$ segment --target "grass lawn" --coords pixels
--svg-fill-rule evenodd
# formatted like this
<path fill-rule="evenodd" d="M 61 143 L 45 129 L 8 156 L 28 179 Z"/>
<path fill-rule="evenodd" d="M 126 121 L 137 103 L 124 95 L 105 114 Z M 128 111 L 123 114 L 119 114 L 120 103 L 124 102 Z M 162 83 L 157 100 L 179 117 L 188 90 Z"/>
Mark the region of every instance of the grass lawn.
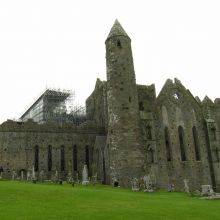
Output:
<path fill-rule="evenodd" d="M 0 220 L 10 219 L 13 220 L 30 220 L 34 219 L 38 220 L 42 219 L 46 220 L 55 219 L 75 219 L 86 219 L 91 220 L 95 219 L 106 220 L 110 219 L 113 220 L 123 219 L 127 220 L 131 219 L 136 220 L 140 219 L 149 220 L 200 220 L 220 220 L 220 200 L 216 201 L 203 200 L 196 197 L 191 197 L 183 193 L 170 193 L 162 191 L 153 193 L 133 192 L 127 189 L 113 188 L 109 186 L 103 186 L 99 185 L 95 186 L 78 186 L 73 187 L 67 184 L 62 185 L 48 184 L 36 184 L 12 181 L 0 181 Z"/>

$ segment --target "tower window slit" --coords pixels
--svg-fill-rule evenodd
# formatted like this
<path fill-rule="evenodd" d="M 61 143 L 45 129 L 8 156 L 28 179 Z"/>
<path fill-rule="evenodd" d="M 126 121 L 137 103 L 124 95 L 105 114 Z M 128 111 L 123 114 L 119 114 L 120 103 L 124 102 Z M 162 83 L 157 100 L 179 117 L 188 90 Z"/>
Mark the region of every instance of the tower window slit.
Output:
<path fill-rule="evenodd" d="M 117 46 L 118 48 L 122 48 L 122 46 L 120 40 L 117 40 Z"/>

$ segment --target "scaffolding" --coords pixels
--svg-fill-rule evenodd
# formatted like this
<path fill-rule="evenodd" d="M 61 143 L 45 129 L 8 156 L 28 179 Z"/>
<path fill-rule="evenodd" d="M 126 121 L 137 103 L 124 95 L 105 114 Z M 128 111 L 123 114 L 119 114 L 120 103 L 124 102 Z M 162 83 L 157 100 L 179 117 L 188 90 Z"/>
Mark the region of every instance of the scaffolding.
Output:
<path fill-rule="evenodd" d="M 46 89 L 46 90 L 34 103 L 21 117 L 20 119 L 23 121 L 30 119 L 38 123 L 53 122 L 60 123 L 58 124 L 69 123 L 73 123 L 78 125 L 86 120 L 85 111 L 85 107 L 74 104 L 75 98 L 75 93 L 70 90 L 50 89 Z"/>

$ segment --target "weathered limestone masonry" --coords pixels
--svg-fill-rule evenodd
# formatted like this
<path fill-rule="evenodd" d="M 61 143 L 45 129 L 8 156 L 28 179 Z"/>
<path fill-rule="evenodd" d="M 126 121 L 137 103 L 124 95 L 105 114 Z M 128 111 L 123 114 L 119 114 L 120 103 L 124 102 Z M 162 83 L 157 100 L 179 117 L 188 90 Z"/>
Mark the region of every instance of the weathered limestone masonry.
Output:
<path fill-rule="evenodd" d="M 213 102 L 207 97 L 202 101 L 192 95 L 177 78 L 173 80 L 168 79 L 157 97 L 154 85 L 136 85 L 130 38 L 117 20 L 109 33 L 106 42 L 106 53 L 107 81 L 96 80 L 95 89 L 86 101 L 86 122 L 78 126 L 71 124 L 65 124 L 61 125 L 48 123 L 38 124 L 31 121 L 24 122 L 7 121 L 0 125 L 0 171 L 4 178 L 10 178 L 15 171 L 20 176 L 22 170 L 25 175 L 34 166 L 38 178 L 42 170 L 46 179 L 51 179 L 57 171 L 60 178 L 64 179 L 71 174 L 75 180 L 80 179 L 83 167 L 86 163 L 89 169 L 89 178 L 96 176 L 101 183 L 113 184 L 117 181 L 121 186 L 130 187 L 132 178 L 136 180 L 147 175 L 156 187 L 164 188 L 173 183 L 176 190 L 183 190 L 186 181 L 190 190 L 200 189 L 202 185 L 211 184 L 216 191 L 220 191 L 220 98 Z"/>
<path fill-rule="evenodd" d="M 5 121 L 0 127 L 0 165 L 3 169 L 3 177 L 10 179 L 14 170 L 19 176 L 22 170 L 24 173 L 25 178 L 28 171 L 32 170 L 34 165 L 37 177 L 42 170 L 45 175 L 45 179 L 51 179 L 57 170 L 61 179 L 66 179 L 66 177 L 69 173 L 76 178 L 81 179 L 81 174 L 84 164 L 87 164 L 90 176 L 95 172 L 92 164 L 93 158 L 93 153 L 96 143 L 96 139 L 103 136 L 103 129 L 96 126 L 91 122 L 78 127 L 68 124 L 61 126 L 54 124 L 44 124 L 40 125 L 31 121 L 28 121 L 23 123 L 19 123 L 12 121 Z"/>
<path fill-rule="evenodd" d="M 134 70 L 131 46 L 131 41 L 117 20 L 116 21 L 110 32 L 106 41 L 106 54 L 107 76 L 107 92 L 108 114 L 108 136 L 107 140 L 109 155 L 109 177 L 113 180 L 120 181 L 121 186 L 128 186 L 132 177 L 140 177 L 143 173 L 144 162 L 143 145 L 140 129 L 140 118 L 138 108 L 138 100 L 137 89 Z"/>
<path fill-rule="evenodd" d="M 219 190 L 220 176 L 219 148 L 220 144 L 219 128 L 220 124 L 220 105 L 218 99 L 213 104 L 211 100 L 201 102 L 198 98 L 193 96 L 176 78 L 174 82 L 168 79 L 158 97 L 156 97 L 155 86 L 136 85 L 130 42 L 130 39 L 119 23 L 116 21 L 106 41 L 107 82 L 103 81 L 97 80 L 95 89 L 91 96 L 87 99 L 87 111 L 90 120 L 95 120 L 98 125 L 105 125 L 105 130 L 107 134 L 107 141 L 106 146 L 102 146 L 102 150 L 99 149 L 98 158 L 99 169 L 103 176 L 102 179 L 111 184 L 116 178 L 121 185 L 129 185 L 129 179 L 137 177 L 144 174 L 149 175 L 155 180 L 157 187 L 161 187 L 166 188 L 169 183 L 173 183 L 178 191 L 184 188 L 184 179 L 188 179 L 188 184 L 191 190 L 198 189 L 204 184 L 212 184 L 215 190 Z"/>

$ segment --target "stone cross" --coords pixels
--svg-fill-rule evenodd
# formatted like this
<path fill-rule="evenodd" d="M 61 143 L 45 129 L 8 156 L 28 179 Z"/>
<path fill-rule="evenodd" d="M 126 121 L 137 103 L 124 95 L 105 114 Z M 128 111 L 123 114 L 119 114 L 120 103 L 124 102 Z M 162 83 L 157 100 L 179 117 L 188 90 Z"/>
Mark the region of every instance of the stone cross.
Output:
<path fill-rule="evenodd" d="M 29 169 L 27 172 L 27 181 L 30 181 L 31 179 L 31 175 Z"/>
<path fill-rule="evenodd" d="M 144 192 L 153 192 L 154 191 L 152 185 L 152 183 L 150 175 L 145 175 L 143 178 L 145 188 Z"/>
<path fill-rule="evenodd" d="M 82 173 L 82 185 L 88 185 L 89 184 L 88 171 L 87 165 L 84 165 Z"/>
<path fill-rule="evenodd" d="M 133 178 L 132 181 L 132 191 L 139 191 L 140 190 L 139 183 L 137 178 Z"/>
<path fill-rule="evenodd" d="M 16 172 L 13 170 L 12 173 L 12 180 L 15 180 L 17 176 Z"/>
<path fill-rule="evenodd" d="M 188 184 L 189 180 L 187 179 L 182 180 L 184 181 L 184 190 L 186 193 L 190 193 L 189 186 Z"/>

